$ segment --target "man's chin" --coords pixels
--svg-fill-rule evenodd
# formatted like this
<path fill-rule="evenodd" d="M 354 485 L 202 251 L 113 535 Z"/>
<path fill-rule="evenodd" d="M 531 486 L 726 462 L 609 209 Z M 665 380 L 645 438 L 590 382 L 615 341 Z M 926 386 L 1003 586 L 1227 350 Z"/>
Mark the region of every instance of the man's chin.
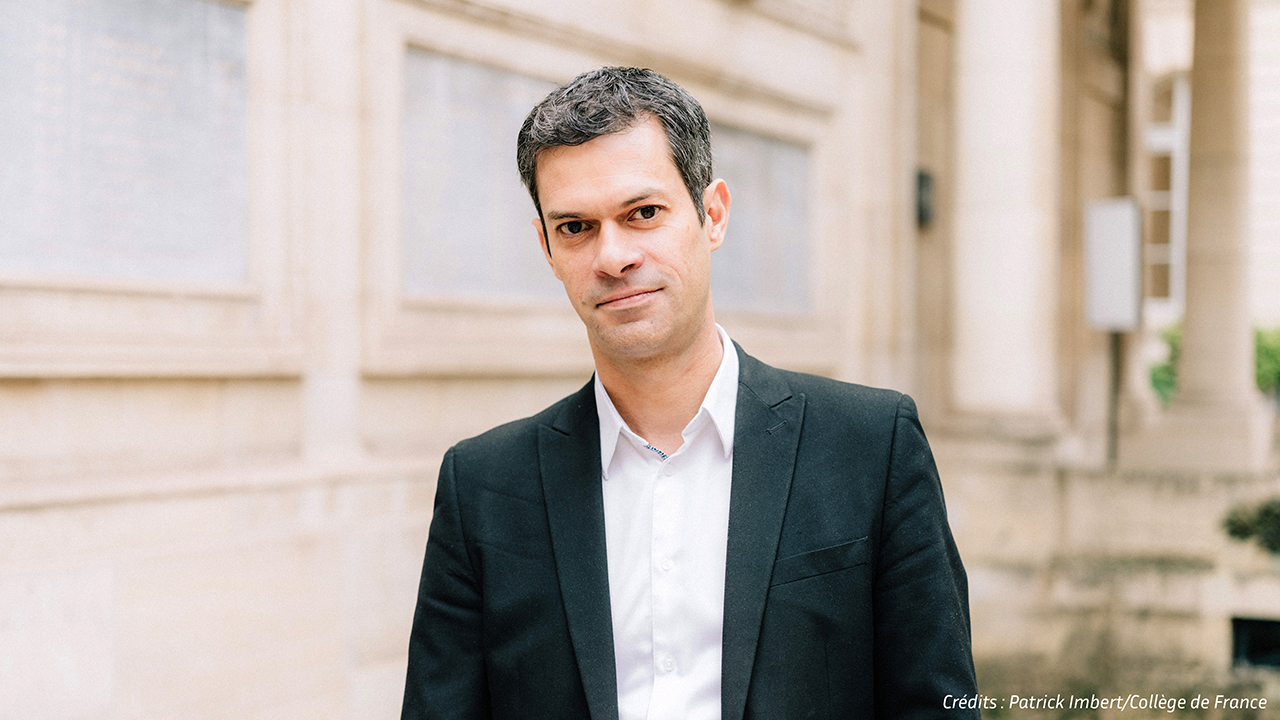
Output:
<path fill-rule="evenodd" d="M 669 348 L 670 332 L 656 326 L 650 321 L 641 320 L 596 328 L 591 334 L 591 342 L 599 352 L 612 359 L 627 361 L 642 361 L 661 356 Z"/>

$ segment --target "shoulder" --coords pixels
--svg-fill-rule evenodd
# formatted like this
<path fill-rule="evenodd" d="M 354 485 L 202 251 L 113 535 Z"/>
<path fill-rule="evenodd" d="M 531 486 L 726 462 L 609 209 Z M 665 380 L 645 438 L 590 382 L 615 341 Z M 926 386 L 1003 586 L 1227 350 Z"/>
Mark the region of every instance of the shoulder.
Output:
<path fill-rule="evenodd" d="M 539 432 L 542 427 L 566 427 L 595 414 L 594 399 L 589 382 L 583 389 L 560 400 L 534 415 L 500 425 L 476 436 L 460 441 L 449 450 L 446 462 L 452 462 L 458 472 L 497 478 L 536 467 Z"/>
<path fill-rule="evenodd" d="M 793 392 L 804 395 L 808 401 L 835 407 L 848 407 L 863 411 L 872 410 L 895 412 L 901 403 L 910 403 L 910 398 L 898 391 L 836 380 L 821 376 L 791 371 L 777 370 L 782 373 Z"/>
<path fill-rule="evenodd" d="M 915 407 L 909 396 L 893 390 L 873 387 L 800 373 L 787 373 L 787 380 L 794 393 L 804 396 L 805 408 L 804 433 L 811 442 L 828 446 L 835 445 L 870 458 L 880 458 L 887 464 L 903 422 L 917 424 Z"/>
<path fill-rule="evenodd" d="M 774 404 L 764 398 L 771 394 L 780 399 L 786 395 L 804 397 L 806 418 L 826 421 L 839 420 L 858 426 L 891 428 L 899 417 L 916 418 L 916 408 L 910 397 L 898 391 L 836 380 L 821 376 L 775 368 L 740 352 L 741 363 L 740 382 L 750 393 L 762 388 L 757 394 L 768 404 Z"/>

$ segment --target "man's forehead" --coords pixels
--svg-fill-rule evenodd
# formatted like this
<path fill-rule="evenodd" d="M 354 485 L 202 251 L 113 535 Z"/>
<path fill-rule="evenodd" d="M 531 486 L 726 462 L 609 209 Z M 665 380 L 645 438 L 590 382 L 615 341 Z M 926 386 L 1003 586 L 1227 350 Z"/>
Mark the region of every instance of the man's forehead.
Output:
<path fill-rule="evenodd" d="M 618 132 L 600 136 L 580 145 L 545 148 L 537 157 L 537 180 L 544 211 L 565 211 L 569 208 L 550 207 L 564 201 L 571 203 L 586 201 L 623 204 L 642 196 L 666 194 L 684 186 L 671 154 L 665 133 L 657 119 Z"/>
<path fill-rule="evenodd" d="M 599 135 L 583 143 L 547 146 L 539 150 L 535 157 L 535 163 L 540 172 L 545 161 L 576 154 L 582 150 L 594 150 L 604 146 L 632 145 L 636 151 L 643 151 L 646 156 L 667 158 L 674 168 L 675 164 L 666 130 L 657 116 L 646 114 L 629 124 L 615 131 Z M 647 142 L 643 144 L 625 142 L 636 136 L 642 136 Z"/>

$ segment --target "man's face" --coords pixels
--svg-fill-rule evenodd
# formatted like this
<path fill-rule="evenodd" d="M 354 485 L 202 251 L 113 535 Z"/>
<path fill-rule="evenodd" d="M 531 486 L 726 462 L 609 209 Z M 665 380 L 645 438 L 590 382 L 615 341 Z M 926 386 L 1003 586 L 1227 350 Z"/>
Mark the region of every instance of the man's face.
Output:
<path fill-rule="evenodd" d="M 671 156 L 665 131 L 657 119 L 651 117 L 624 132 L 599 137 L 581 145 L 554 148 L 541 152 L 537 161 L 537 182 L 545 225 L 534 220 L 545 255 L 587 330 L 594 350 L 613 360 L 640 360 L 671 356 L 687 348 L 714 323 L 709 288 L 709 254 L 722 243 L 728 218 L 729 196 L 722 181 L 714 181 L 703 196 L 708 218 L 703 225 Z"/>

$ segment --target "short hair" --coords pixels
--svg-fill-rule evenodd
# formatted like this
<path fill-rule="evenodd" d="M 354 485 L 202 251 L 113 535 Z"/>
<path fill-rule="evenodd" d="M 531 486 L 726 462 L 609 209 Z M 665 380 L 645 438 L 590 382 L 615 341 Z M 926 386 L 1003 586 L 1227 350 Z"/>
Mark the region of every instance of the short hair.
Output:
<path fill-rule="evenodd" d="M 586 72 L 553 91 L 533 108 L 525 120 L 517 138 L 517 163 L 521 179 L 528 190 L 540 218 L 542 214 L 536 181 L 536 162 L 540 151 L 555 147 L 580 145 L 600 136 L 622 132 L 652 116 L 660 121 L 665 131 L 673 160 L 697 211 L 700 223 L 706 222 L 702 195 L 713 179 L 709 124 L 701 105 L 685 89 L 653 70 L 629 67 L 609 66 Z"/>

